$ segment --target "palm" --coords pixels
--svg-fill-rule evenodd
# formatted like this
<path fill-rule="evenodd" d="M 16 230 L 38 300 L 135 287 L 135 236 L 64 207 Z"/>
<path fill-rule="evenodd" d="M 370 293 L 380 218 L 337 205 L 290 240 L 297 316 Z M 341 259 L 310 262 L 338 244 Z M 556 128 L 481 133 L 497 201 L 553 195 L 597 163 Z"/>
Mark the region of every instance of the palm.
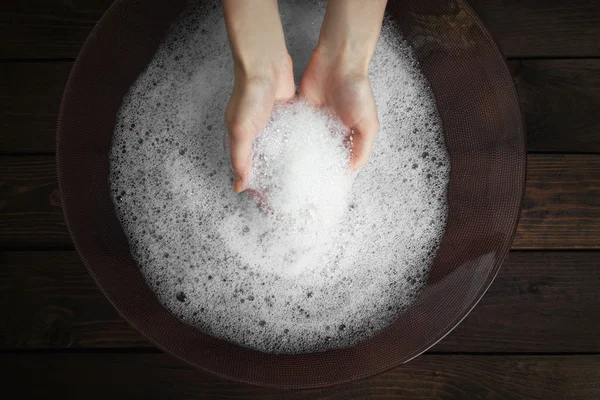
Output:
<path fill-rule="evenodd" d="M 255 136 L 267 123 L 275 102 L 292 98 L 295 92 L 291 59 L 289 56 L 277 67 L 277 74 L 248 78 L 241 74 L 237 74 L 233 92 L 225 113 L 225 120 L 228 126 L 229 140 L 231 147 L 231 161 L 235 174 L 234 188 L 237 192 L 247 189 L 247 180 L 249 175 L 251 146 Z"/>
<path fill-rule="evenodd" d="M 373 139 L 379 128 L 376 106 L 367 74 L 349 73 L 341 69 L 337 63 L 327 64 L 316 52 L 309 62 L 301 81 L 300 92 L 308 101 L 318 107 L 326 107 L 331 109 L 339 116 L 343 123 L 354 131 L 353 157 L 352 166 L 355 170 L 361 167 L 366 163 L 372 144 Z"/>

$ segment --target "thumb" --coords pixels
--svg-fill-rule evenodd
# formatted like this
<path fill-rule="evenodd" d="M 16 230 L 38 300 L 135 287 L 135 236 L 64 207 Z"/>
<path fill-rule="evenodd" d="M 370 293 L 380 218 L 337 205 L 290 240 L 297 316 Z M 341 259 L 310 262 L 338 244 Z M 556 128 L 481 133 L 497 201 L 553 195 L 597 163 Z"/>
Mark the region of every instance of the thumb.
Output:
<path fill-rule="evenodd" d="M 353 127 L 352 146 L 352 152 L 351 167 L 353 171 L 357 171 L 366 165 L 369 156 L 371 152 L 375 136 L 379 130 L 379 122 L 377 116 L 373 115 L 362 119 Z"/>
<path fill-rule="evenodd" d="M 234 174 L 234 191 L 239 193 L 247 189 L 251 163 L 251 151 L 253 142 L 256 135 L 265 127 L 274 104 L 274 96 L 267 88 L 255 85 L 248 85 L 237 93 L 234 91 L 226 112 L 226 120 L 229 136 L 230 152 L 231 162 Z"/>
<path fill-rule="evenodd" d="M 236 119 L 228 124 L 230 152 L 230 157 L 234 175 L 234 191 L 238 193 L 248 189 L 248 180 L 250 169 L 251 160 L 250 159 L 253 140 L 256 134 L 255 130 L 250 124 Z"/>

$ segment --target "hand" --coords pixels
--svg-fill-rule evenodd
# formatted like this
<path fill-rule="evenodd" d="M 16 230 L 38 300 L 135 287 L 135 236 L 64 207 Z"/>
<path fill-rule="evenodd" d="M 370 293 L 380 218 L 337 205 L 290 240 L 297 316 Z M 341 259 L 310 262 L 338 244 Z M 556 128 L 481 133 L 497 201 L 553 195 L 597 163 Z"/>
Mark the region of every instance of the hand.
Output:
<path fill-rule="evenodd" d="M 317 47 L 310 59 L 301 81 L 300 94 L 312 104 L 318 107 L 326 107 L 335 112 L 344 124 L 353 130 L 351 168 L 355 172 L 366 164 L 376 135 L 379 129 L 378 115 L 366 68 L 359 68 L 340 61 L 335 57 L 330 57 L 324 54 L 321 48 Z"/>
<path fill-rule="evenodd" d="M 289 55 L 281 63 L 261 67 L 261 73 L 249 73 L 242 71 L 236 71 L 233 92 L 225 112 L 225 121 L 228 127 L 231 162 L 234 172 L 234 192 L 240 192 L 247 189 L 251 162 L 250 158 L 252 145 L 255 137 L 265 126 L 269 118 L 275 102 L 290 99 L 295 95 L 295 87 L 291 59 Z"/>
<path fill-rule="evenodd" d="M 380 31 L 385 7 L 387 0 L 329 0 L 318 44 L 310 59 L 300 84 L 300 94 L 316 107 L 328 107 L 338 115 L 344 124 L 353 130 L 351 169 L 355 171 L 363 167 L 367 162 L 375 136 L 379 129 L 378 115 L 368 76 L 368 66 L 373 55 Z"/>
<path fill-rule="evenodd" d="M 233 92 L 225 112 L 225 121 L 228 127 L 231 161 L 234 173 L 234 191 L 239 192 L 248 189 L 248 178 L 250 170 L 252 144 L 255 137 L 266 125 L 275 102 L 291 99 L 295 93 L 292 62 L 286 48 L 277 4 L 277 0 L 263 0 L 259 2 L 252 0 L 222 0 L 227 29 L 235 66 L 235 80 Z"/>

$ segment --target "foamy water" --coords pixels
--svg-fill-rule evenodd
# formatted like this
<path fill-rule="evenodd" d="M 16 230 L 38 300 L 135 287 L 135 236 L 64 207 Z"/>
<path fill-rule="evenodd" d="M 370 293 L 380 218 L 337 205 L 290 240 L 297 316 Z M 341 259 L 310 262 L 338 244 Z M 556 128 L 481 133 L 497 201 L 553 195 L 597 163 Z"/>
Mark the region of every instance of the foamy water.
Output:
<path fill-rule="evenodd" d="M 118 117 L 111 154 L 111 186 L 118 216 L 129 239 L 133 255 L 152 290 L 167 309 L 202 331 L 244 346 L 275 353 L 302 353 L 349 346 L 379 331 L 408 306 L 423 285 L 444 230 L 446 218 L 446 187 L 450 167 L 436 106 L 430 90 L 411 52 L 391 22 L 386 22 L 369 70 L 381 125 L 369 162 L 355 178 L 349 173 L 347 163 L 348 150 L 343 143 L 343 127 L 333 118 L 300 102 L 276 107 L 272 120 L 255 142 L 250 186 L 267 199 L 261 207 L 251 195 L 233 193 L 230 167 L 221 142 L 226 132 L 222 116 L 233 86 L 233 67 L 219 2 L 214 6 L 201 10 L 192 4 L 171 29 L 154 58 L 125 97 Z M 298 80 L 317 41 L 325 3 L 279 1 L 288 47 L 295 64 L 295 75 Z"/>

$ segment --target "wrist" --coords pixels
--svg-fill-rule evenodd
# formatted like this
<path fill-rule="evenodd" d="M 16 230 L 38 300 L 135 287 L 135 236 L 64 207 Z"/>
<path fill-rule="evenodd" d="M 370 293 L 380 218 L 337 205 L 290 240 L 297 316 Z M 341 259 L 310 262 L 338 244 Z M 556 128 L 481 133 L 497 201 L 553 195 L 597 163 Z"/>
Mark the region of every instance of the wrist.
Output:
<path fill-rule="evenodd" d="M 340 66 L 348 68 L 355 72 L 366 74 L 379 37 L 384 12 L 387 0 L 329 0 L 319 39 L 318 48 L 324 58 L 337 62 Z"/>
<path fill-rule="evenodd" d="M 289 57 L 285 42 L 283 29 L 279 13 L 277 0 L 222 0 L 225 22 L 234 62 L 236 77 L 250 79 L 265 79 L 274 76 L 288 61 Z"/>
<path fill-rule="evenodd" d="M 255 81 L 276 82 L 292 70 L 292 59 L 285 49 L 270 55 L 270 57 L 256 57 L 250 53 L 247 58 L 243 55 L 234 57 L 234 63 L 235 75 L 237 79 L 242 79 L 246 81 Z"/>
<path fill-rule="evenodd" d="M 361 48 L 357 49 L 357 44 L 353 43 L 345 42 L 333 44 L 320 40 L 313 54 L 320 59 L 320 64 L 325 66 L 325 68 L 331 71 L 335 71 L 337 75 L 344 76 L 351 75 L 368 76 L 368 69 L 372 54 L 368 49 Z"/>

